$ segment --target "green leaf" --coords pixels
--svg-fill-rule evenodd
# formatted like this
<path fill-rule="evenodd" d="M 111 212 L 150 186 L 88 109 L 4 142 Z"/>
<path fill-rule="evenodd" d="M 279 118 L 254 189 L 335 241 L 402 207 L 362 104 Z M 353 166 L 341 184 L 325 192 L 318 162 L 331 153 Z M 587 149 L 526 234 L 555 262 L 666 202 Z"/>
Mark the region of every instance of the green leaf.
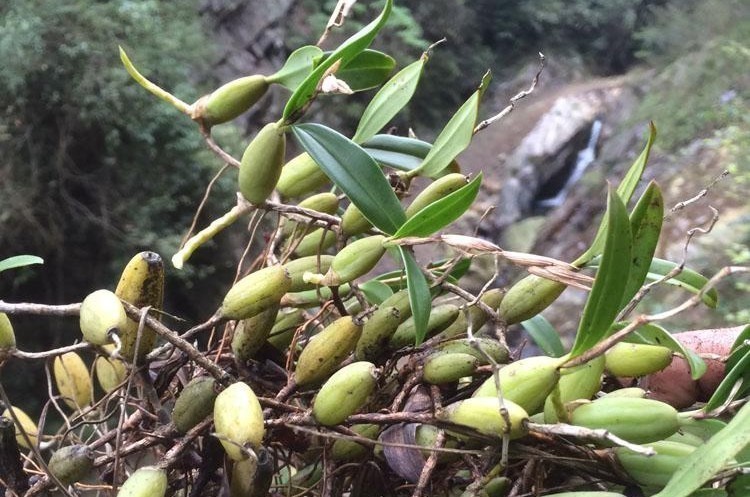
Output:
<path fill-rule="evenodd" d="M 750 344 L 746 342 L 750 339 L 750 325 L 747 325 L 740 333 L 732 346 L 730 354 L 725 364 L 725 376 L 703 409 L 707 412 L 720 406 L 729 400 L 730 394 L 734 391 L 734 398 L 740 398 L 747 392 L 750 387 Z M 735 391 L 735 384 L 741 380 L 740 386 Z"/>
<path fill-rule="evenodd" d="M 328 176 L 348 197 L 371 223 L 384 232 L 390 234 L 395 233 L 406 220 L 403 208 L 377 163 L 358 145 L 336 131 L 319 124 L 303 124 L 292 126 L 294 135 L 303 147 Z"/>
<path fill-rule="evenodd" d="M 630 168 L 617 188 L 617 192 L 625 205 L 629 202 L 641 178 L 648 160 L 652 146 L 656 137 L 656 129 L 653 123 L 649 123 L 649 136 L 645 148 Z M 602 253 L 607 227 L 607 220 L 606 215 L 602 220 L 591 246 L 580 256 L 571 264 L 581 267 Z"/>
<path fill-rule="evenodd" d="M 403 288 L 404 284 L 404 274 L 403 270 L 396 270 L 378 275 L 375 279 L 386 284 L 391 288 L 397 290 Z M 457 284 L 459 279 L 467 273 L 473 259 L 469 258 L 462 258 L 453 268 L 447 276 L 446 281 L 453 284 Z M 443 266 L 451 260 L 448 259 L 440 261 L 432 262 L 427 265 L 427 270 L 439 277 L 445 273 Z M 437 295 L 437 291 L 433 291 L 433 296 Z"/>
<path fill-rule="evenodd" d="M 341 80 L 347 83 L 351 90 L 355 92 L 371 89 L 381 85 L 386 79 L 392 71 L 395 65 L 395 61 L 391 56 L 379 51 L 367 49 L 359 54 L 347 64 L 336 72 L 336 77 Z"/>
<path fill-rule="evenodd" d="M 461 259 L 453 268 L 449 273 L 448 281 L 453 281 L 457 282 L 461 278 L 467 273 L 471 265 L 473 258 L 466 257 Z M 443 275 L 444 271 L 432 269 L 434 267 L 438 267 L 444 263 L 439 262 L 437 263 L 428 265 L 428 269 L 429 269 L 439 275 Z"/>
<path fill-rule="evenodd" d="M 17 255 L 1 260 L 0 261 L 0 272 L 7 270 L 26 266 L 36 264 L 43 264 L 44 260 L 38 256 L 28 255 Z"/>
<path fill-rule="evenodd" d="M 618 194 L 625 204 L 629 202 L 642 176 L 649 158 L 651 149 L 656 138 L 657 132 L 652 121 L 649 125 L 649 135 L 646 146 L 634 163 L 628 171 L 622 181 L 618 186 L 617 191 Z"/>
<path fill-rule="evenodd" d="M 425 176 L 433 177 L 437 175 L 451 163 L 471 142 L 476 124 L 480 100 L 489 82 L 488 75 L 485 75 L 480 86 L 458 110 L 452 117 L 437 137 L 430 151 L 421 165 L 416 171 Z"/>
<path fill-rule="evenodd" d="M 303 82 L 314 69 L 316 62 L 324 52 L 317 46 L 308 45 L 299 48 L 291 53 L 280 70 L 265 79 L 270 83 L 277 83 L 293 91 Z"/>
<path fill-rule="evenodd" d="M 681 420 L 681 425 L 680 430 L 697 436 L 703 440 L 707 440 L 726 427 L 726 422 L 719 420 L 720 419 L 709 418 L 693 419 L 685 419 Z"/>
<path fill-rule="evenodd" d="M 750 495 L 750 474 L 743 474 L 736 477 L 727 487 L 728 491 L 729 491 L 728 495 L 731 497 L 742 497 Z"/>
<path fill-rule="evenodd" d="M 705 373 L 707 366 L 700 356 L 685 346 L 672 334 L 662 327 L 653 323 L 645 324 L 638 328 L 624 340 L 628 342 L 662 346 L 667 348 L 684 356 L 689 366 L 691 372 L 691 376 L 695 381 Z M 618 323 L 612 328 L 615 330 L 621 329 L 628 323 Z"/>
<path fill-rule="evenodd" d="M 571 350 L 571 358 L 579 355 L 598 343 L 607 333 L 621 308 L 622 298 L 628 279 L 631 250 L 631 242 L 630 221 L 625 207 L 621 199 L 611 187 L 608 196 L 607 216 L 608 228 L 601 264 L 599 268 L 591 291 L 586 303 L 576 336 L 575 342 Z"/>
<path fill-rule="evenodd" d="M 410 171 L 420 166 L 424 158 L 429 152 L 432 146 L 430 143 L 417 139 L 394 135 L 380 134 L 372 137 L 362 144 L 363 149 L 378 162 L 387 166 L 404 171 Z M 358 142 L 354 138 L 353 141 Z"/>
<path fill-rule="evenodd" d="M 321 62 L 295 90 L 288 100 L 283 112 L 282 119 L 286 122 L 310 102 L 316 94 L 319 83 L 328 70 L 336 63 L 341 60 L 341 67 L 343 67 L 369 46 L 378 32 L 382 28 L 391 12 L 393 0 L 386 0 L 383 10 L 379 16 L 361 30 L 349 38 L 336 49 L 331 55 Z"/>
<path fill-rule="evenodd" d="M 418 168 L 433 146 L 428 142 L 417 139 L 395 135 L 380 134 L 373 137 L 362 144 L 363 149 L 375 160 L 383 165 L 404 171 L 412 171 Z M 454 172 L 458 172 L 460 168 L 455 160 L 448 165 L 450 171 Z"/>
<path fill-rule="evenodd" d="M 744 348 L 740 357 L 736 356 L 732 367 L 727 365 L 725 375 L 721 382 L 709 400 L 703 408 L 704 411 L 708 412 L 720 406 L 726 402 L 736 399 L 746 392 L 750 383 L 750 349 Z M 739 387 L 735 391 L 735 383 L 741 382 Z"/>
<path fill-rule="evenodd" d="M 565 354 L 565 350 L 559 335 L 546 318 L 541 315 L 537 315 L 527 320 L 520 323 L 537 345 L 544 353 L 552 357 L 561 357 Z"/>
<path fill-rule="evenodd" d="M 750 465 L 750 444 L 743 449 L 737 453 L 736 458 L 737 462 L 745 466 Z M 750 479 L 743 484 L 747 486 L 746 488 L 750 489 Z M 748 495 L 747 493 L 742 495 Z M 732 494 L 735 495 L 737 494 Z"/>
<path fill-rule="evenodd" d="M 415 345 L 421 344 L 426 335 L 428 322 L 431 309 L 431 295 L 428 283 L 425 276 L 422 272 L 413 255 L 407 247 L 399 246 L 399 248 L 406 273 L 409 300 L 415 325 L 416 341 Z"/>
<path fill-rule="evenodd" d="M 623 297 L 621 308 L 625 307 L 635 295 L 644 283 L 659 240 L 663 219 L 664 203 L 660 188 L 656 183 L 651 182 L 639 200 L 630 216 L 631 232 L 633 240 L 632 245 L 632 254 L 630 270 L 628 281 Z"/>
<path fill-rule="evenodd" d="M 403 171 L 411 171 L 417 168 L 422 163 L 422 158 L 407 154 L 385 150 L 381 150 L 364 147 L 362 148 L 376 161 L 382 165 Z"/>
<path fill-rule="evenodd" d="M 358 285 L 359 288 L 364 294 L 370 304 L 378 305 L 394 293 L 388 285 L 375 279 L 372 279 Z"/>
<path fill-rule="evenodd" d="M 750 443 L 750 403 L 746 403 L 737 413 L 727 426 L 698 448 L 685 459 L 666 485 L 655 497 L 687 497 L 720 471 L 743 449 Z"/>
<path fill-rule="evenodd" d="M 418 60 L 405 67 L 395 75 L 377 92 L 364 111 L 360 119 L 353 141 L 360 143 L 368 140 L 378 132 L 407 104 L 414 94 L 427 59 L 426 53 Z"/>
<path fill-rule="evenodd" d="M 413 237 L 426 237 L 433 234 L 457 219 L 472 205 L 478 193 L 482 178 L 482 172 L 468 184 L 423 208 L 407 220 L 394 235 L 394 238 Z"/>
<path fill-rule="evenodd" d="M 682 288 L 697 295 L 709 280 L 695 271 L 688 268 L 683 268 L 681 272 L 672 278 L 664 281 L 664 283 Z M 646 276 L 646 281 L 659 281 L 679 265 L 673 262 L 657 258 L 653 258 Z M 702 295 L 702 302 L 710 308 L 716 308 L 718 301 L 718 294 L 716 290 L 712 288 Z M 601 257 L 597 257 L 585 265 L 589 268 L 598 268 Z"/>
<path fill-rule="evenodd" d="M 727 370 L 733 368 L 739 360 L 744 354 L 745 351 L 750 350 L 750 343 L 746 343 L 750 340 L 750 325 L 747 325 L 740 333 L 732 346 L 730 355 L 727 360 L 725 365 Z"/>
<path fill-rule="evenodd" d="M 665 283 L 682 288 L 697 295 L 709 280 L 695 271 L 684 267 L 681 272 L 676 276 L 665 281 Z M 679 265 L 670 261 L 654 258 L 651 263 L 647 277 L 648 280 L 657 281 L 661 279 Z M 713 288 L 702 295 L 702 300 L 704 304 L 711 308 L 716 308 L 718 301 L 718 292 Z"/>

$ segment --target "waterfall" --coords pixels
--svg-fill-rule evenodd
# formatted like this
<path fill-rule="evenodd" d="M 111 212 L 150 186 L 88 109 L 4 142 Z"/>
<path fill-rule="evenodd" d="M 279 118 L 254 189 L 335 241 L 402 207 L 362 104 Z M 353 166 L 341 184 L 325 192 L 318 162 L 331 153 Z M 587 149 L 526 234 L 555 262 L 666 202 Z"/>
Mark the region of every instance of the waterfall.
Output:
<path fill-rule="evenodd" d="M 539 200 L 536 205 L 541 208 L 546 209 L 554 208 L 559 206 L 563 203 L 572 187 L 583 175 L 588 166 L 596 159 L 596 148 L 600 135 L 602 126 L 602 122 L 598 119 L 593 122 L 588 142 L 586 147 L 578 152 L 575 165 L 563 186 L 555 196 Z"/>

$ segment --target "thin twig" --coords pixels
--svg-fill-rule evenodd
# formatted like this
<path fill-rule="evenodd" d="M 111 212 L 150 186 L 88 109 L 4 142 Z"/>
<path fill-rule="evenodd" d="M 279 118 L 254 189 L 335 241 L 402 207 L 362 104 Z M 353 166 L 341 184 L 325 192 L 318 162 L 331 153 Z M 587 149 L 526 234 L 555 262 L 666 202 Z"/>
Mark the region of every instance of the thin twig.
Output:
<path fill-rule="evenodd" d="M 227 372 L 209 360 L 197 349 L 191 344 L 161 323 L 159 320 L 149 315 L 145 315 L 144 320 L 145 325 L 147 326 L 165 340 L 183 352 L 194 362 L 203 368 L 218 381 L 225 385 L 233 381 L 233 377 Z M 138 317 L 140 314 L 140 309 L 126 302 L 122 302 L 128 315 L 132 317 Z"/>
<path fill-rule="evenodd" d="M 446 438 L 444 430 L 439 430 L 434 443 L 431 448 L 432 450 L 423 467 L 417 485 L 412 493 L 412 497 L 421 497 L 425 490 L 437 465 L 439 454 L 440 453 L 434 449 L 441 449 L 444 443 Z"/>
<path fill-rule="evenodd" d="M 270 210 L 282 213 L 287 214 L 290 219 L 303 222 L 307 222 L 311 219 L 318 222 L 313 223 L 314 226 L 325 227 L 332 225 L 341 225 L 341 220 L 339 217 L 295 205 L 292 205 L 269 201 L 267 201 L 258 207 L 263 209 Z"/>
<path fill-rule="evenodd" d="M 176 464 L 178 459 L 194 442 L 213 422 L 213 416 L 208 416 L 208 417 L 189 430 L 181 440 L 166 452 L 157 465 L 158 468 L 166 469 Z"/>
<path fill-rule="evenodd" d="M 289 424 L 288 428 L 292 430 L 328 439 L 352 441 L 362 445 L 414 449 L 437 453 L 471 455 L 480 455 L 484 453 L 482 450 L 441 447 L 426 447 L 404 443 L 392 442 L 388 442 L 377 439 L 373 439 L 361 436 L 347 428 L 339 427 L 327 427 L 330 431 L 322 431 L 317 427 L 309 427 Z"/>
<path fill-rule="evenodd" d="M 657 454 L 652 447 L 646 447 L 629 442 L 613 434 L 609 431 L 605 429 L 592 429 L 560 423 L 556 424 L 541 424 L 529 422 L 527 425 L 528 429 L 533 432 L 563 436 L 573 436 L 578 438 L 591 439 L 603 441 L 608 441 L 637 453 L 648 456 Z"/>
<path fill-rule="evenodd" d="M 182 240 L 179 248 L 182 249 L 187 241 L 191 236 L 195 228 L 196 228 L 199 217 L 208 200 L 211 191 L 216 182 L 230 166 L 226 163 L 208 183 L 203 196 L 194 214 L 191 225 Z"/>
<path fill-rule="evenodd" d="M 513 111 L 516 102 L 530 95 L 535 90 L 540 76 L 544 69 L 546 63 L 546 59 L 543 53 L 539 52 L 539 68 L 533 79 L 531 84 L 528 89 L 520 92 L 514 96 L 509 101 L 509 105 L 504 108 L 500 113 L 479 123 L 475 128 L 473 133 L 475 134 L 501 119 Z"/>
<path fill-rule="evenodd" d="M 91 344 L 84 342 L 76 344 L 40 352 L 28 352 L 14 349 L 10 352 L 12 356 L 22 359 L 45 359 L 67 353 L 92 348 Z"/>
<path fill-rule="evenodd" d="M 421 497 L 430 481 L 438 462 L 439 453 L 433 449 L 442 449 L 446 439 L 445 430 L 439 429 L 432 447 L 433 450 L 428 457 L 423 466 L 416 486 L 411 497 Z M 434 385 L 431 388 L 431 396 L 433 404 L 433 411 L 438 412 L 442 407 L 442 397 L 438 387 Z"/>
<path fill-rule="evenodd" d="M 138 317 L 138 327 L 136 333 L 132 365 L 123 397 L 120 401 L 120 411 L 117 426 L 115 441 L 115 451 L 112 470 L 112 477 L 113 489 L 118 487 L 118 475 L 121 457 L 122 439 L 124 435 L 124 431 L 122 427 L 125 421 L 127 413 L 126 407 L 135 377 L 138 373 L 137 369 L 139 352 L 145 326 L 145 321 L 148 316 L 149 306 L 142 309 L 137 309 L 133 305 L 134 315 L 129 316 L 134 319 Z M 131 305 L 123 301 L 123 304 Z M 126 305 L 126 312 L 128 308 Z"/>
<path fill-rule="evenodd" d="M 240 162 L 225 151 L 213 140 L 210 133 L 210 129 L 201 124 L 199 128 L 202 135 L 203 135 L 205 142 L 209 148 L 223 160 L 227 165 L 232 166 L 238 168 L 242 165 Z"/>
<path fill-rule="evenodd" d="M 448 291 L 462 298 L 467 302 L 478 307 L 488 316 L 491 321 L 496 322 L 500 320 L 499 316 L 495 310 L 484 302 L 483 302 L 476 296 L 454 284 L 443 281 L 442 286 Z"/>
<path fill-rule="evenodd" d="M 66 316 L 79 316 L 81 303 L 61 305 L 51 305 L 31 303 L 10 303 L 0 300 L 0 312 L 6 313 L 11 315 L 18 314 L 25 314 L 51 316 L 59 317 Z"/>
<path fill-rule="evenodd" d="M 322 45 L 325 40 L 333 28 L 342 26 L 352 7 L 356 0 L 338 0 L 338 1 L 324 30 L 316 44 L 318 46 Z"/>
<path fill-rule="evenodd" d="M 48 477 L 51 478 L 58 487 L 62 493 L 69 497 L 74 497 L 68 490 L 67 486 L 60 481 L 50 470 L 44 459 L 41 455 L 37 446 L 33 444 L 28 434 L 23 428 L 22 425 L 15 412 L 4 388 L 0 382 L 0 399 L 7 407 L 8 412 L 13 422 L 21 434 L 24 440 L 34 455 L 37 463 L 42 467 Z"/>
<path fill-rule="evenodd" d="M 707 186 L 694 196 L 684 201 L 679 202 L 673 206 L 665 217 L 665 220 L 669 219 L 675 213 L 696 202 L 702 198 L 708 195 L 709 191 L 720 181 L 729 175 L 729 171 L 724 170 L 710 182 Z"/>

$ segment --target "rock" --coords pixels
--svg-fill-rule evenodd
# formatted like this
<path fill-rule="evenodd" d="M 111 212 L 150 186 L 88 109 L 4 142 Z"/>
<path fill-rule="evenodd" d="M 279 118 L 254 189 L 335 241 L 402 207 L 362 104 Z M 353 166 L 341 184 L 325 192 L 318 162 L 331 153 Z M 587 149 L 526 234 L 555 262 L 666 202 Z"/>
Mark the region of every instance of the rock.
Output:
<path fill-rule="evenodd" d="M 607 121 L 610 110 L 617 107 L 618 102 L 626 91 L 622 86 L 605 86 L 601 88 L 588 89 L 559 97 L 520 144 L 506 160 L 501 173 L 504 177 L 501 181 L 503 186 L 498 197 L 496 214 L 493 225 L 496 229 L 501 230 L 532 213 L 535 201 L 539 196 L 544 185 L 558 176 L 565 176 L 565 172 L 574 166 L 577 153 L 586 146 L 594 119 L 601 119 Z"/>
<path fill-rule="evenodd" d="M 288 28 L 295 25 L 289 19 L 297 2 L 293 0 L 258 0 L 251 2 L 235 0 L 203 0 L 199 11 L 206 21 L 207 29 L 211 31 L 220 52 L 215 59 L 214 73 L 221 84 L 240 77 L 255 74 L 269 75 L 277 71 L 283 64 L 289 51 L 285 44 Z M 272 91 L 242 118 L 246 128 L 251 124 L 271 120 L 264 117 L 278 111 L 283 104 L 282 93 Z"/>

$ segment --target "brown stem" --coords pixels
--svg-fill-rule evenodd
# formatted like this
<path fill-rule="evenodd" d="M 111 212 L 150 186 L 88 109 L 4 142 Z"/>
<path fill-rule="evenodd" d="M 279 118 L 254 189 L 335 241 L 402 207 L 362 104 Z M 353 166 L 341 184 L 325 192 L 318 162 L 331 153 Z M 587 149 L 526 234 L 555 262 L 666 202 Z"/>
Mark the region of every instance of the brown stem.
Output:
<path fill-rule="evenodd" d="M 189 448 L 196 438 L 201 435 L 204 430 L 210 426 L 213 421 L 213 417 L 209 416 L 191 429 L 190 429 L 180 441 L 171 448 L 170 448 L 156 466 L 165 470 L 175 464 L 177 460 L 185 450 Z"/>
<path fill-rule="evenodd" d="M 437 465 L 439 454 L 437 451 L 432 451 L 424 465 L 415 489 L 412 494 L 412 497 L 422 497 L 425 490 Z M 438 449 L 442 448 L 446 438 L 444 430 L 440 430 L 437 435 L 432 449 Z"/>
<path fill-rule="evenodd" d="M 203 368 L 216 379 L 220 383 L 226 385 L 234 381 L 234 378 L 227 372 L 209 360 L 196 348 L 152 316 L 146 315 L 143 323 L 171 344 L 183 352 L 194 362 Z M 131 318 L 138 319 L 140 316 L 140 309 L 126 302 L 122 302 L 125 308 L 127 313 Z"/>
<path fill-rule="evenodd" d="M 327 214 L 313 210 L 293 205 L 284 204 L 270 201 L 267 201 L 258 207 L 266 210 L 270 210 L 286 214 L 291 214 L 290 218 L 297 221 L 306 222 L 310 219 L 321 222 L 314 225 L 324 227 L 330 225 L 340 225 L 341 221 L 339 217 Z"/>
<path fill-rule="evenodd" d="M 91 344 L 84 342 L 68 346 L 67 346 L 40 352 L 27 352 L 15 349 L 10 352 L 12 356 L 22 359 L 45 359 L 66 353 L 86 349 L 91 348 Z"/>
<path fill-rule="evenodd" d="M 469 292 L 464 290 L 458 286 L 444 281 L 443 287 L 450 292 L 455 294 L 467 301 L 471 305 L 477 305 L 489 318 L 493 322 L 499 322 L 500 319 L 496 311 L 491 307 Z"/>
<path fill-rule="evenodd" d="M 8 303 L 0 300 L 0 312 L 11 314 L 27 314 L 51 316 L 79 316 L 81 303 L 68 304 L 66 305 L 50 305 L 31 303 Z"/>
<path fill-rule="evenodd" d="M 530 95 L 535 89 L 538 83 L 539 78 L 545 66 L 546 60 L 545 56 L 540 51 L 539 55 L 540 61 L 540 65 L 538 70 L 534 77 L 530 86 L 527 90 L 519 92 L 509 100 L 509 105 L 504 108 L 501 112 L 494 116 L 479 123 L 474 130 L 474 135 L 492 124 L 503 118 L 513 110 L 516 102 Z"/>
<path fill-rule="evenodd" d="M 210 134 L 210 129 L 201 124 L 199 128 L 202 135 L 208 147 L 215 153 L 227 164 L 234 167 L 239 168 L 241 164 L 240 162 L 225 151 L 214 141 Z"/>

